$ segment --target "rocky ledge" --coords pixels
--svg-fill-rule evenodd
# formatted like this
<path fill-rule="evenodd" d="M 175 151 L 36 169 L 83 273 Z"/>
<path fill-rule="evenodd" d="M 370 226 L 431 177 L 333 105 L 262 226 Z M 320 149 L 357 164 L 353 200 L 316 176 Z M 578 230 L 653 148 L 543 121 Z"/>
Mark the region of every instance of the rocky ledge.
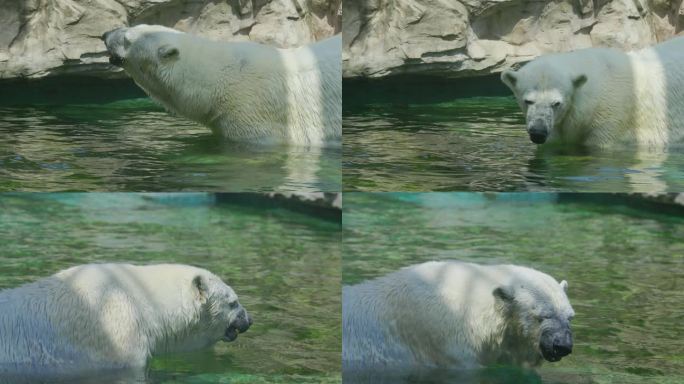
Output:
<path fill-rule="evenodd" d="M 104 32 L 118 27 L 142 24 L 159 24 L 220 40 L 261 42 L 281 47 L 299 46 L 333 35 L 341 29 L 341 0 L 0 0 L 0 79 L 23 78 L 35 78 L 60 75 L 85 75 L 103 77 L 122 77 L 122 73 L 108 64 L 104 45 L 99 38 Z"/>
<path fill-rule="evenodd" d="M 632 49 L 651 45 L 677 35 L 684 25 L 684 5 L 683 1 L 651 0 L 562 0 L 558 1 L 520 0 L 344 0 L 343 51 L 344 77 L 379 77 L 409 73 L 426 73 L 452 77 L 478 76 L 494 73 L 530 60 L 542 54 L 598 46 Z"/>

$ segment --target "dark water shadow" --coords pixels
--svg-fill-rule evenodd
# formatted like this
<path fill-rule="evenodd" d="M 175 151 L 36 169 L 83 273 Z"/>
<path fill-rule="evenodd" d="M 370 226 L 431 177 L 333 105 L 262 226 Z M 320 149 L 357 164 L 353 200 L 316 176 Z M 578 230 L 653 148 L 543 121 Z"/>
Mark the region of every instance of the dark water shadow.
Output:
<path fill-rule="evenodd" d="M 101 370 L 88 373 L 76 374 L 71 374 L 67 373 L 50 375 L 46 374 L 27 374 L 23 375 L 19 374 L 4 374 L 0 375 L 0 384 L 132 384 L 136 383 L 143 384 L 149 382 L 149 375 L 146 370 L 140 369 L 127 369 L 125 370 Z"/>
<path fill-rule="evenodd" d="M 42 106 L 73 104 L 92 104 L 107 103 L 127 99 L 146 97 L 145 92 L 135 85 L 134 81 L 129 78 L 108 80 L 104 79 L 84 76 L 61 76 L 36 79 L 20 79 L 0 80 L 0 107 L 13 106 L 35 107 Z"/>
<path fill-rule="evenodd" d="M 343 371 L 343 384 L 413 384 L 488 384 L 541 384 L 543 381 L 540 375 L 534 371 L 510 367 L 497 367 L 477 370 L 456 370 L 433 368 L 416 369 L 399 373 L 395 370 L 385 370 L 381 369 L 349 371 Z"/>

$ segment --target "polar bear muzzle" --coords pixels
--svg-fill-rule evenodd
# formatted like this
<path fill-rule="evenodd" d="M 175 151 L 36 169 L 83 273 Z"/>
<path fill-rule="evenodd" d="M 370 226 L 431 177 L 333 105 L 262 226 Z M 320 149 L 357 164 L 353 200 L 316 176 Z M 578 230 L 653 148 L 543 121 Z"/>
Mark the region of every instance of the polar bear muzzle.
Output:
<path fill-rule="evenodd" d="M 544 359 L 550 362 L 555 362 L 559 361 L 564 357 L 568 355 L 572 352 L 573 344 L 573 339 L 571 330 L 568 323 L 564 325 L 562 321 L 549 319 L 545 321 L 552 323 L 551 325 L 545 327 L 541 334 L 539 348 Z"/>
<path fill-rule="evenodd" d="M 537 119 L 533 121 L 528 125 L 528 133 L 531 141 L 536 144 L 541 144 L 545 143 L 546 139 L 547 139 L 549 130 L 546 123 L 541 119 Z"/>
<path fill-rule="evenodd" d="M 125 32 L 124 28 L 117 28 L 110 31 L 105 32 L 101 37 L 106 47 L 109 54 L 109 63 L 116 66 L 121 67 L 125 64 L 125 58 L 122 56 L 123 52 L 123 33 Z"/>
<path fill-rule="evenodd" d="M 241 308 L 239 313 L 226 329 L 222 340 L 227 342 L 231 342 L 237 339 L 239 333 L 243 333 L 249 329 L 253 322 L 251 317 L 244 308 Z"/>

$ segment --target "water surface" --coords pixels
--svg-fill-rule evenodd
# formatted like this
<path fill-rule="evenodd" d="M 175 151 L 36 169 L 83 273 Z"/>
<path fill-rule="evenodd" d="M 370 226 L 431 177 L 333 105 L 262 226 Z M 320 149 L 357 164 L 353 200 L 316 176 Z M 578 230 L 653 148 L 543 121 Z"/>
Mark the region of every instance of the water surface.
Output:
<path fill-rule="evenodd" d="M 153 359 L 147 374 L 125 373 L 109 376 L 101 374 L 63 383 L 340 383 L 341 326 L 339 224 L 279 209 L 262 209 L 257 206 L 243 207 L 216 203 L 211 194 L 158 194 L 154 195 L 89 193 L 85 194 L 36 194 L 0 195 L 0 289 L 19 286 L 74 265 L 96 262 L 126 262 L 144 264 L 169 262 L 190 264 L 210 270 L 232 287 L 254 320 L 254 325 L 233 343 L 218 342 L 213 348 L 185 354 L 164 356 Z"/>
<path fill-rule="evenodd" d="M 62 104 L 56 104 L 60 99 L 56 96 L 47 104 L 0 105 L 0 191 L 222 191 L 237 192 L 260 191 L 339 191 L 341 187 L 341 148 L 315 148 L 296 146 L 274 146 L 233 143 L 212 134 L 208 128 L 170 114 L 145 97 L 89 102 L 82 100 L 67 100 Z"/>
<path fill-rule="evenodd" d="M 343 115 L 344 146 L 343 153 L 344 190 L 353 191 L 536 191 L 651 192 L 684 191 L 684 148 L 671 149 L 667 152 L 638 152 L 633 148 L 619 148 L 608 150 L 589 150 L 585 148 L 555 148 L 535 145 L 529 139 L 525 130 L 525 120 L 513 96 L 468 97 L 420 102 L 424 95 L 419 93 L 411 100 L 410 89 L 400 88 L 396 91 L 408 93 L 402 100 L 384 101 L 378 96 L 366 103 L 345 104 Z"/>
<path fill-rule="evenodd" d="M 537 373 L 504 367 L 472 372 L 429 371 L 416 373 L 410 380 L 388 376 L 384 379 L 375 372 L 374 382 L 463 383 L 679 383 L 684 382 L 684 259 L 684 216 L 636 209 L 623 205 L 618 196 L 574 196 L 550 194 L 474 194 L 468 193 L 380 194 L 346 193 L 343 221 L 343 284 L 353 284 L 392 272 L 402 267 L 430 260 L 461 260 L 488 264 L 509 263 L 533 267 L 569 284 L 568 295 L 577 315 L 572 323 L 575 340 L 574 353 L 557 363 L 544 363 Z M 364 373 L 354 372 L 362 378 Z"/>

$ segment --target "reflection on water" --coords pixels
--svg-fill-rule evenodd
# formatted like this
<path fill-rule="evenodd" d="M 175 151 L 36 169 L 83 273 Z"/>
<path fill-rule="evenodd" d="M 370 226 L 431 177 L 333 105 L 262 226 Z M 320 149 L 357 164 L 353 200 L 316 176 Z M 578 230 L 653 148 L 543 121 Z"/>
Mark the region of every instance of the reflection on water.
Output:
<path fill-rule="evenodd" d="M 670 149 L 668 153 L 637 153 L 631 148 L 605 150 L 565 149 L 536 145 L 530 142 L 524 127 L 524 117 L 512 97 L 457 98 L 453 101 L 428 104 L 398 104 L 381 103 L 345 108 L 343 124 L 344 128 L 343 172 L 345 180 L 344 190 L 383 191 L 434 191 L 445 190 L 482 191 L 564 191 L 629 192 L 684 191 L 684 148 Z"/>
<path fill-rule="evenodd" d="M 19 286 L 73 265 L 95 262 L 128 262 L 142 264 L 172 262 L 189 264 L 208 269 L 220 277 L 238 293 L 240 301 L 254 318 L 255 324 L 233 343 L 218 342 L 214 347 L 196 352 L 155 358 L 147 372 L 129 372 L 107 376 L 100 372 L 84 378 L 63 380 L 70 383 L 184 382 L 189 383 L 336 383 L 340 381 L 341 326 L 339 224 L 278 209 L 217 204 L 211 194 L 169 194 L 155 195 L 87 193 L 77 194 L 0 195 L 0 289 Z"/>
<path fill-rule="evenodd" d="M 473 194 L 465 193 L 379 194 L 347 193 L 344 204 L 343 253 L 343 284 L 353 284 L 394 271 L 402 267 L 426 261 L 452 259 L 484 263 L 510 263 L 529 266 L 569 282 L 568 295 L 576 313 L 573 325 L 576 349 L 559 363 L 545 363 L 536 374 L 505 368 L 466 373 L 437 371 L 412 373 L 411 379 L 387 377 L 378 372 L 353 372 L 345 377 L 354 377 L 356 382 L 368 382 L 368 375 L 374 375 L 371 382 L 476 383 L 681 383 L 684 376 L 684 325 L 682 321 L 684 296 L 684 217 L 666 213 L 648 212 L 624 206 L 614 195 L 585 196 L 579 201 L 572 196 L 551 194 Z"/>
<path fill-rule="evenodd" d="M 212 135 L 209 129 L 166 113 L 145 97 L 101 104 L 71 104 L 59 106 L 0 107 L 0 191 L 50 191 L 54 190 L 105 191 L 177 191 L 181 190 L 204 191 L 339 191 L 341 183 L 340 166 L 341 150 L 337 148 L 312 148 L 292 146 L 265 146 L 231 143 Z"/>

